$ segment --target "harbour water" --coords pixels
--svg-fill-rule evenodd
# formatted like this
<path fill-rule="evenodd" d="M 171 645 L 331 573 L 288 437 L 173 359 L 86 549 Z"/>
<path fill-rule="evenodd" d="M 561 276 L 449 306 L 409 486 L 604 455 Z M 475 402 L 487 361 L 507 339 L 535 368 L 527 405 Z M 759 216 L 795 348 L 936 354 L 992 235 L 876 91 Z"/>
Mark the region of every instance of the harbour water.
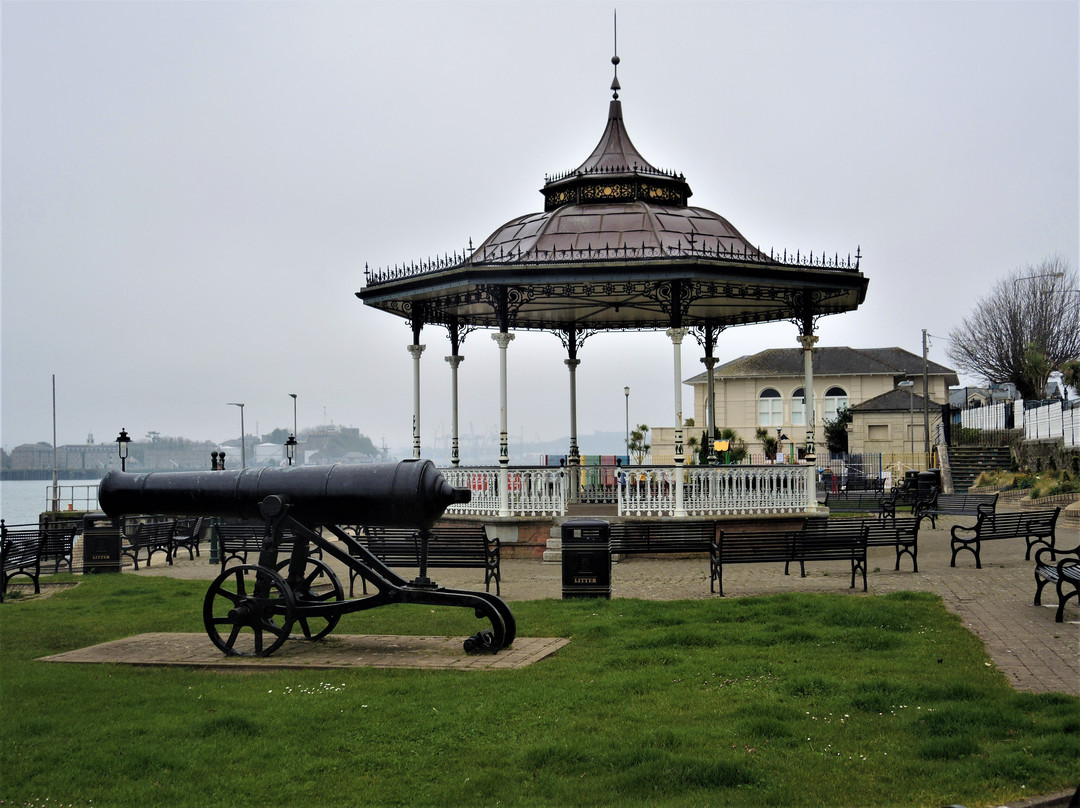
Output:
<path fill-rule="evenodd" d="M 51 480 L 19 480 L 17 481 L 0 481 L 0 516 L 7 525 L 26 524 L 37 524 L 40 513 L 47 509 Z M 59 479 L 59 509 L 64 510 L 96 510 L 98 506 L 96 496 L 97 480 L 81 480 Z"/>

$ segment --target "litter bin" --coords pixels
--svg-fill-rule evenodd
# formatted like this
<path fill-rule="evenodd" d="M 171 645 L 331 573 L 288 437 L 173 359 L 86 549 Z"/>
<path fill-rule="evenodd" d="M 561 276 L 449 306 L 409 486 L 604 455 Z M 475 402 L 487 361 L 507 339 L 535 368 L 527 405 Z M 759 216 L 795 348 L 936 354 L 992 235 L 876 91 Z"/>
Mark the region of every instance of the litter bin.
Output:
<path fill-rule="evenodd" d="M 562 546 L 562 594 L 564 599 L 578 597 L 594 598 L 599 597 L 611 599 L 611 556 L 609 543 L 610 525 L 606 521 L 594 519 L 574 519 L 563 523 L 561 530 Z"/>
<path fill-rule="evenodd" d="M 118 520 L 111 519 L 103 513 L 89 513 L 84 516 L 82 537 L 83 547 L 83 573 L 121 572 L 121 530 Z"/>
<path fill-rule="evenodd" d="M 940 469 L 930 469 L 930 470 L 918 472 L 918 492 L 920 497 L 926 496 L 930 494 L 932 489 L 936 488 L 940 492 L 941 488 Z"/>

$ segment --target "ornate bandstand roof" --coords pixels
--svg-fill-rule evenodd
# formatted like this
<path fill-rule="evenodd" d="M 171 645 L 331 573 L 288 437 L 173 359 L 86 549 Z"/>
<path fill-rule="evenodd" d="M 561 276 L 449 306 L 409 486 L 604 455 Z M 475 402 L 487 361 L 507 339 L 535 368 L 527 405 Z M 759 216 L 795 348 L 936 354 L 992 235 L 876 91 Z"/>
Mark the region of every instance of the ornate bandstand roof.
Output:
<path fill-rule="evenodd" d="M 476 248 L 439 259 L 365 272 L 365 286 L 357 295 L 364 303 L 411 320 L 415 329 L 427 322 L 460 328 L 532 329 L 587 332 L 605 329 L 652 329 L 701 326 L 713 327 L 784 320 L 803 322 L 818 316 L 852 310 L 864 301 L 868 280 L 859 270 L 860 256 L 761 252 L 723 217 L 707 209 L 687 205 L 692 192 L 683 174 L 654 167 L 635 148 L 625 128 L 616 74 L 605 130 L 593 152 L 576 169 L 545 178 L 543 211 L 512 218 Z"/>

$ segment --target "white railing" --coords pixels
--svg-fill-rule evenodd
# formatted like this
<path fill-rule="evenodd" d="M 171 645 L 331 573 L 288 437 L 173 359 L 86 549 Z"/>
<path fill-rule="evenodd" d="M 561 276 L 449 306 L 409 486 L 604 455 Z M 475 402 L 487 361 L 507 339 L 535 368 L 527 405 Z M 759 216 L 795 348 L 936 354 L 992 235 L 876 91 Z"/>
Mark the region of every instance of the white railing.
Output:
<path fill-rule="evenodd" d="M 600 481 L 611 489 L 609 501 L 617 503 L 619 516 L 673 516 L 677 511 L 677 476 L 682 475 L 682 509 L 688 516 L 805 513 L 810 501 L 810 479 L 815 469 L 806 465 L 778 464 L 762 466 L 662 466 L 596 467 L 604 470 L 592 482 L 590 496 L 599 496 Z M 570 497 L 569 469 L 544 467 L 506 469 L 508 509 L 501 514 L 516 517 L 565 515 Z M 441 468 L 442 473 L 453 486 L 469 488 L 473 496 L 470 503 L 448 507 L 447 514 L 475 516 L 500 516 L 499 482 L 501 470 L 495 467 Z"/>
<path fill-rule="evenodd" d="M 689 516 L 765 514 L 804 512 L 808 509 L 810 475 L 815 471 L 809 466 L 779 464 L 764 466 L 683 467 L 683 508 Z M 675 467 L 630 467 L 621 475 L 618 485 L 619 516 L 661 516 L 674 514 L 676 507 L 676 479 L 679 469 Z"/>
<path fill-rule="evenodd" d="M 512 516 L 560 516 L 566 514 L 567 494 L 567 481 L 565 469 L 559 468 L 515 468 L 506 470 L 508 511 Z M 441 469 L 442 474 L 453 486 L 469 488 L 472 493 L 472 499 L 468 504 L 450 506 L 447 510 L 450 514 L 496 516 L 500 513 L 499 483 L 500 469 L 491 467 L 481 468 L 467 467 Z"/>
<path fill-rule="evenodd" d="M 98 509 L 98 483 L 81 485 L 46 485 L 46 496 L 45 511 L 94 511 Z"/>

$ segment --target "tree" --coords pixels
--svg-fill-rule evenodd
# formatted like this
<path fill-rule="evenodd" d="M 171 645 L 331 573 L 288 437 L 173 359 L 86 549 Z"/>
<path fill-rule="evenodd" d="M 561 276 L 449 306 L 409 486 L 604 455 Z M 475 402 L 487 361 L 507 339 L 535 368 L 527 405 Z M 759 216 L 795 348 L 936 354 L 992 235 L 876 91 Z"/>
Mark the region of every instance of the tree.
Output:
<path fill-rule="evenodd" d="M 827 450 L 834 453 L 846 453 L 848 449 L 848 438 L 847 425 L 851 423 L 853 416 L 848 407 L 843 407 L 838 410 L 835 419 L 824 419 L 823 426 Z"/>
<path fill-rule="evenodd" d="M 769 460 L 775 461 L 778 450 L 778 437 L 765 428 L 759 426 L 755 433 L 756 439 L 761 442 L 765 456 Z"/>
<path fill-rule="evenodd" d="M 1063 383 L 1068 387 L 1076 388 L 1080 387 L 1080 359 L 1075 358 L 1067 361 L 1061 367 L 1063 378 Z"/>
<path fill-rule="evenodd" d="M 956 328 L 950 331 L 947 354 L 957 367 L 991 383 L 1012 382 L 1024 398 L 1040 398 L 1044 395 L 1045 379 L 1041 388 L 1037 386 L 1042 371 L 1032 372 L 1044 364 L 1049 367 L 1048 373 L 1063 366 L 1065 362 L 1080 355 L 1080 295 L 1071 291 L 1078 288 L 1077 274 L 1063 257 L 1054 256 L 1037 264 L 1015 269 L 997 282 L 988 294 L 979 300 L 971 314 Z M 1041 354 L 1044 361 L 1038 361 L 1036 354 Z"/>
<path fill-rule="evenodd" d="M 649 429 L 647 425 L 641 424 L 631 431 L 628 450 L 632 460 L 635 465 L 640 465 L 644 464 L 645 459 L 651 449 L 651 445 L 645 441 L 647 440 Z"/>

